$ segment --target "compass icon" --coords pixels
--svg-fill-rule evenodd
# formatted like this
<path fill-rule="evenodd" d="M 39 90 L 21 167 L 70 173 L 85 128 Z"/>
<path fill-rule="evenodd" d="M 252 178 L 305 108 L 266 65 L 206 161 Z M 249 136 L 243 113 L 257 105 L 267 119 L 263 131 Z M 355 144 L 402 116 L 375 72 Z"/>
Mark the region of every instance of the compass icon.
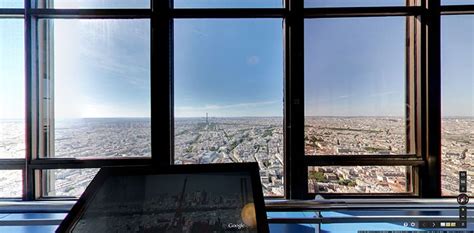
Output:
<path fill-rule="evenodd" d="M 461 205 L 465 205 L 469 202 L 469 198 L 467 194 L 463 193 L 461 194 L 459 194 L 457 198 L 457 202 Z"/>

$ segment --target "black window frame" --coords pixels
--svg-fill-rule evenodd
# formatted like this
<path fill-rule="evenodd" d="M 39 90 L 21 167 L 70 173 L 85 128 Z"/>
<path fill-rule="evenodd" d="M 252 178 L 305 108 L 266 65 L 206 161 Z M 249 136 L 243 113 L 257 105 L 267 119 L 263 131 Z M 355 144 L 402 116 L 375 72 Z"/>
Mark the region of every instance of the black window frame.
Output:
<path fill-rule="evenodd" d="M 399 194 L 353 194 L 333 193 L 323 194 L 324 197 L 333 198 L 399 198 L 414 197 L 429 198 L 442 197 L 441 192 L 441 88 L 440 23 L 441 15 L 462 14 L 474 14 L 474 5 L 457 5 L 441 6 L 440 0 L 407 0 L 408 6 L 372 7 L 336 7 L 304 8 L 304 0 L 283 0 L 283 8 L 277 8 L 173 9 L 173 0 L 150 0 L 151 4 L 150 9 L 58 9 L 33 7 L 35 0 L 25 0 L 24 8 L 0 8 L 0 18 L 23 18 L 25 27 L 25 60 L 26 102 L 25 129 L 26 157 L 22 159 L 0 159 L 0 170 L 21 169 L 23 173 L 23 191 L 22 200 L 55 199 L 60 200 L 72 198 L 44 197 L 42 190 L 44 180 L 42 170 L 47 169 L 75 169 L 119 165 L 173 164 L 174 146 L 173 53 L 173 19 L 192 18 L 282 18 L 284 26 L 284 147 L 285 199 L 311 199 L 316 195 L 308 193 L 308 166 L 396 165 L 411 166 L 411 184 L 413 188 L 411 193 Z M 150 18 L 151 30 L 151 128 L 152 158 L 114 158 L 86 159 L 48 158 L 39 150 L 45 132 L 40 126 L 39 94 L 38 84 L 40 77 L 37 61 L 37 20 L 41 18 L 128 18 Z M 410 44 L 407 48 L 407 79 L 410 84 L 407 90 L 407 100 L 412 106 L 408 118 L 410 122 L 406 133 L 412 136 L 407 145 L 413 153 L 404 155 L 376 156 L 369 155 L 345 156 L 305 156 L 304 149 L 304 19 L 309 18 L 352 17 L 383 17 L 385 16 L 412 16 L 411 27 L 407 27 L 407 37 Z"/>

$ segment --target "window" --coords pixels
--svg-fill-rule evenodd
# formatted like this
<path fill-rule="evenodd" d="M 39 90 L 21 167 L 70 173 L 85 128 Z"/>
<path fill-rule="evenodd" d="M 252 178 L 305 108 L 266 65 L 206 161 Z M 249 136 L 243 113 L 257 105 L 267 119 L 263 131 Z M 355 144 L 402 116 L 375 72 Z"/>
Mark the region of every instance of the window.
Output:
<path fill-rule="evenodd" d="M 24 7 L 23 3 L 24 3 L 23 1 L 13 0 L 0 0 L 0 8 L 22 8 Z"/>
<path fill-rule="evenodd" d="M 405 29 L 406 19 L 402 17 L 392 17 L 374 18 L 367 18 L 305 19 L 305 155 L 365 154 L 407 154 L 406 146 L 405 81 Z"/>
<path fill-rule="evenodd" d="M 70 9 L 105 8 L 109 9 L 120 8 L 150 8 L 150 0 L 50 0 L 45 2 L 46 8 L 53 8 L 62 9 L 60 8 Z M 42 7 L 40 3 L 38 1 L 38 7 Z"/>
<path fill-rule="evenodd" d="M 356 166 L 342 167 L 326 166 L 324 167 L 309 167 L 308 172 L 308 189 L 310 193 L 402 193 L 411 191 L 411 186 L 409 183 L 410 176 L 407 172 L 410 168 L 399 166 Z"/>
<path fill-rule="evenodd" d="M 474 64 L 473 53 L 474 46 L 473 42 L 474 23 L 474 19 L 472 15 L 459 15 L 455 16 L 442 16 L 442 91 L 441 93 L 442 99 L 442 187 L 443 195 L 450 196 L 456 195 L 459 191 L 459 170 L 467 171 L 470 174 L 474 174 L 473 160 L 474 144 L 473 134 L 474 112 L 474 77 L 472 68 Z M 473 182 L 468 180 L 468 191 L 471 195 L 474 190 Z"/>
<path fill-rule="evenodd" d="M 466 5 L 473 4 L 474 2 L 471 0 L 441 0 L 441 4 L 444 5 Z"/>
<path fill-rule="evenodd" d="M 24 70 L 23 66 L 24 62 L 24 47 L 23 20 L 14 18 L 0 18 L 0 158 L 8 160 L 15 159 L 25 159 L 25 93 Z M 0 198 L 9 198 L 13 197 L 18 198 L 22 196 L 22 170 L 0 170 Z M 0 5 L 13 2 L 4 2 L 0 1 Z M 15 5 L 6 5 L 10 7 Z"/>
<path fill-rule="evenodd" d="M 47 155 L 51 157 L 122 157 L 151 156 L 150 113 L 150 23 L 148 19 L 96 19 L 55 19 L 53 20 L 40 20 L 39 23 L 52 27 L 52 46 L 45 46 L 45 53 L 53 54 L 53 59 L 46 61 L 47 65 L 54 66 L 50 75 L 50 85 L 54 86 L 53 101 L 48 103 L 54 114 L 54 138 L 54 150 L 50 150 Z"/>
<path fill-rule="evenodd" d="M 282 21 L 278 19 L 179 19 L 174 21 L 174 78 L 175 124 L 175 164 L 248 162 L 258 162 L 260 166 L 264 193 L 273 196 L 283 196 L 283 101 L 283 44 Z"/>
<path fill-rule="evenodd" d="M 19 19 L 0 19 L 0 54 L 0 158 L 25 158 L 25 152 L 25 93 L 24 70 L 23 66 L 24 62 L 24 47 L 23 20 Z"/>
<path fill-rule="evenodd" d="M 43 192 L 43 196 L 50 197 L 79 197 L 84 191 L 87 186 L 92 180 L 99 170 L 98 168 L 94 169 L 62 169 L 46 170 L 42 170 L 43 180 L 45 183 Z"/>
<path fill-rule="evenodd" d="M 372 6 L 376 7 L 376 6 L 380 7 L 385 6 L 402 6 L 406 5 L 406 0 L 349 0 L 351 1 L 343 0 L 304 0 L 304 3 L 305 7 L 353 7 Z"/>
<path fill-rule="evenodd" d="M 171 1 L 151 0 L 46 0 L 16 1 L 0 0 L 0 196 L 33 200 L 43 198 L 78 197 L 101 166 L 162 164 L 221 163 L 255 161 L 259 163 L 264 193 L 269 197 L 301 198 L 354 196 L 427 197 L 453 196 L 457 194 L 457 171 L 465 170 L 473 174 L 470 130 L 472 113 L 473 87 L 471 68 L 472 12 L 469 8 L 446 5 L 469 4 L 469 1 L 434 1 L 365 0 L 335 1 L 261 0 L 177 0 Z"/>
<path fill-rule="evenodd" d="M 174 0 L 174 8 L 280 8 L 284 5 L 282 0 L 261 0 L 257 1 L 249 0 Z"/>
<path fill-rule="evenodd" d="M 341 195 L 409 195 L 415 192 L 413 184 L 415 164 L 410 161 L 420 161 L 415 148 L 414 103 L 412 97 L 417 94 L 412 91 L 416 75 L 412 73 L 414 56 L 413 51 L 416 38 L 410 30 L 416 27 L 417 20 L 413 17 L 388 16 L 380 17 L 341 17 L 326 18 L 324 13 L 309 13 L 304 20 L 304 151 L 306 158 L 302 164 L 308 167 L 306 174 L 300 173 L 308 178 L 306 185 L 300 192 L 313 194 L 305 197 L 312 197 L 317 194 L 330 197 Z M 387 162 L 391 157 L 399 162 L 397 167 L 394 162 Z M 356 2 L 347 2 L 344 6 L 351 7 Z"/>
<path fill-rule="evenodd" d="M 22 196 L 22 171 L 20 170 L 4 170 L 0 171 L 0 197 L 5 198 L 18 198 Z"/>

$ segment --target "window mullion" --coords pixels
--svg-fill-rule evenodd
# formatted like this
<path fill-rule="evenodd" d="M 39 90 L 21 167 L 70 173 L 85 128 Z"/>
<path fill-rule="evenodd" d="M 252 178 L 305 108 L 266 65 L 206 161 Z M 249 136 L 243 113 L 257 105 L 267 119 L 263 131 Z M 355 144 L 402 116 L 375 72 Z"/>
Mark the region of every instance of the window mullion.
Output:
<path fill-rule="evenodd" d="M 25 127 L 26 141 L 26 160 L 25 167 L 23 171 L 23 200 L 31 201 L 36 198 L 35 183 L 36 179 L 34 170 L 30 167 L 31 161 L 37 154 L 37 139 L 38 131 L 37 98 L 36 94 L 38 90 L 37 87 L 36 65 L 34 57 L 35 57 L 37 52 L 34 48 L 36 48 L 34 43 L 36 35 L 34 20 L 30 13 L 31 7 L 31 0 L 25 0 L 25 58 L 25 72 L 26 94 L 25 98 L 26 102 L 26 117 Z"/>
<path fill-rule="evenodd" d="M 172 47 L 173 29 L 173 21 L 170 15 L 170 11 L 173 1 L 169 0 L 165 1 L 157 0 L 152 1 L 151 40 L 151 115 L 152 123 L 151 121 L 152 158 L 155 163 L 165 165 L 173 164 L 174 133 L 173 100 L 173 78 L 172 69 L 173 51 Z"/>
<path fill-rule="evenodd" d="M 425 28 L 426 34 L 425 41 L 426 50 L 424 54 L 425 63 L 424 74 L 422 77 L 422 84 L 424 92 L 421 93 L 421 118 L 422 124 L 421 128 L 422 132 L 422 154 L 426 160 L 426 166 L 422 168 L 421 174 L 420 187 L 421 197 L 441 197 L 441 68 L 441 47 L 440 18 L 441 20 L 440 9 L 440 0 L 427 0 L 428 12 Z"/>
<path fill-rule="evenodd" d="M 303 14 L 304 8 L 303 1 L 293 0 L 289 2 L 289 16 L 286 20 L 287 25 L 286 35 L 286 47 L 288 56 L 286 61 L 285 104 L 285 123 L 286 159 L 285 182 L 287 182 L 287 198 L 294 199 L 300 199 L 305 197 L 308 191 L 307 182 L 307 171 L 304 161 L 304 95 L 304 21 Z"/>

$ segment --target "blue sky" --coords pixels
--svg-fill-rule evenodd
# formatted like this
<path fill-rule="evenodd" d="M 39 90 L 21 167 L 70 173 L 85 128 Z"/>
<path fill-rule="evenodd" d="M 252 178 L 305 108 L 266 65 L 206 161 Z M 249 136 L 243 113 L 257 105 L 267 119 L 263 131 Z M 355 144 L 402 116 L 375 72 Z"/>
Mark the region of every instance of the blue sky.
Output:
<path fill-rule="evenodd" d="M 200 20 L 188 19 L 175 20 L 175 55 L 174 63 L 175 115 L 180 117 L 199 116 L 205 116 L 206 112 L 211 116 L 282 116 L 283 86 L 283 60 L 282 19 L 272 19 L 215 20 L 207 19 Z"/>
<path fill-rule="evenodd" d="M 304 0 L 305 6 L 306 7 L 348 7 L 352 6 L 356 7 L 361 6 L 403 6 L 406 4 L 406 0 Z"/>
<path fill-rule="evenodd" d="M 0 19 L 0 118 L 22 118 L 24 115 L 24 93 L 24 66 L 23 43 L 24 39 L 23 32 L 23 19 Z"/>
<path fill-rule="evenodd" d="M 447 16 L 443 17 L 442 26 L 442 71 L 442 108 L 444 116 L 474 116 L 474 15 L 466 16 Z"/>
<path fill-rule="evenodd" d="M 174 0 L 174 7 L 179 8 L 239 8 L 243 7 L 252 8 L 258 8 L 262 7 L 269 8 L 278 8 L 282 7 L 282 0 L 225 0 Z"/>
<path fill-rule="evenodd" d="M 385 17 L 383 18 L 351 18 L 329 19 L 309 19 L 305 21 L 305 114 L 311 116 L 400 116 L 404 115 L 405 73 L 405 30 L 405 17 Z"/>
<path fill-rule="evenodd" d="M 203 117 L 207 112 L 211 116 L 283 116 L 283 35 L 281 19 L 175 19 L 175 55 L 174 59 L 175 87 L 175 116 L 180 117 Z M 404 115 L 405 61 L 404 48 L 405 19 L 401 17 L 308 19 L 305 24 L 305 115 L 326 116 L 400 116 Z M 54 20 L 55 62 L 54 70 L 55 88 L 55 110 L 57 118 L 84 117 L 148 117 L 150 113 L 150 66 L 149 21 L 145 19 L 133 20 L 79 20 L 62 19 Z M 443 116 L 474 116 L 474 69 L 474 16 L 443 16 L 442 33 Z M 23 21 L 19 19 L 0 19 L 0 118 L 20 118 L 24 116 L 24 86 Z M 268 0 L 270 5 L 279 2 Z"/>

